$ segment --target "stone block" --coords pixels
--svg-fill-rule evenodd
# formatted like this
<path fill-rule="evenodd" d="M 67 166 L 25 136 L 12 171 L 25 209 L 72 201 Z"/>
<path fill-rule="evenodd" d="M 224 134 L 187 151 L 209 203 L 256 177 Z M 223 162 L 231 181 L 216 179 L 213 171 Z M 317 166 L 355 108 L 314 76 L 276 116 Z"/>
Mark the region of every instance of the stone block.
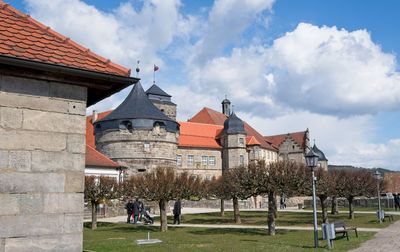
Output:
<path fill-rule="evenodd" d="M 19 213 L 18 196 L 19 195 L 13 194 L 0 194 L 0 216 L 5 215 L 12 215 L 17 214 Z"/>
<path fill-rule="evenodd" d="M 86 129 L 85 118 L 84 116 L 76 115 L 72 115 L 59 113 L 47 112 L 33 110 L 29 110 L 25 109 L 23 112 L 23 129 L 42 131 L 53 132 L 58 132 L 73 133 L 84 134 Z"/>
<path fill-rule="evenodd" d="M 83 200 L 83 194 L 81 193 L 55 193 L 51 194 L 46 194 L 43 196 L 44 200 L 44 207 L 43 212 L 46 213 L 82 213 L 84 201 Z"/>
<path fill-rule="evenodd" d="M 49 94 L 49 84 L 47 81 L 43 81 L 25 78 L 10 76 L 2 76 L 1 80 L 0 78 L 1 84 L 1 91 L 13 93 L 24 94 L 38 96 L 48 96 Z"/>
<path fill-rule="evenodd" d="M 19 108 L 24 108 L 38 110 L 55 112 L 64 113 L 69 113 L 69 101 L 53 99 L 48 97 L 30 96 L 11 93 L 0 92 L 0 106 Z"/>
<path fill-rule="evenodd" d="M 68 152 L 75 153 L 85 154 L 86 148 L 86 139 L 85 135 L 81 134 L 68 134 L 67 137 L 67 148 Z"/>
<path fill-rule="evenodd" d="M 54 97 L 59 98 L 71 100 L 86 101 L 87 93 L 87 88 L 85 87 L 71 85 L 58 83 L 56 82 L 51 82 L 50 85 L 50 97 Z"/>
<path fill-rule="evenodd" d="M 83 171 L 85 164 L 84 154 L 75 154 L 67 152 L 55 152 L 34 151 L 32 154 L 32 170 L 40 172 L 61 171 L 67 170 L 70 171 Z"/>
<path fill-rule="evenodd" d="M 12 237 L 31 236 L 35 236 L 55 234 L 62 234 L 64 223 L 64 217 L 62 214 L 58 214 L 54 215 L 50 214 L 43 215 L 42 213 L 38 215 L 16 215 L 0 216 L 0 225 L 8 228 L 0 228 L 0 237 Z"/>
<path fill-rule="evenodd" d="M 78 192 L 83 193 L 84 189 L 84 171 L 82 170 L 83 171 L 70 172 L 66 172 L 65 175 L 65 192 Z"/>
<path fill-rule="evenodd" d="M 0 252 L 5 252 L 5 238 L 0 238 Z"/>
<path fill-rule="evenodd" d="M 53 251 L 62 252 L 82 252 L 83 250 L 82 243 L 83 245 L 83 239 L 82 234 L 67 234 L 61 235 L 56 234 L 52 235 L 37 237 L 27 237 L 5 238 L 5 248 L 4 252 L 55 252 Z"/>
<path fill-rule="evenodd" d="M 7 128 L 11 128 L 16 129 L 21 128 L 22 124 L 22 109 L 5 107 L 1 107 L 0 110 L 0 127 Z"/>
<path fill-rule="evenodd" d="M 65 214 L 64 217 L 64 228 L 63 232 L 66 233 L 73 233 L 82 232 L 83 230 L 83 206 L 82 204 L 81 211 L 82 209 L 81 213 L 77 214 Z"/>
<path fill-rule="evenodd" d="M 9 173 L 0 173 L 0 193 L 26 193 L 35 192 L 39 193 L 43 192 L 47 193 L 58 192 L 63 192 L 65 185 L 65 174 L 45 173 L 25 173 L 11 172 Z"/>
<path fill-rule="evenodd" d="M 61 151 L 66 149 L 66 134 L 61 133 L 41 132 L 34 131 L 14 130 L 7 130 L 0 128 L 0 149 L 17 150 L 35 150 L 37 149 L 47 151 Z"/>
<path fill-rule="evenodd" d="M 12 169 L 19 171 L 30 171 L 31 169 L 31 152 L 29 151 L 10 151 L 9 154 L 9 168 Z"/>
<path fill-rule="evenodd" d="M 28 194 L 22 194 L 18 195 L 18 201 L 20 212 L 23 215 L 32 215 L 41 214 L 43 211 L 43 194 L 37 193 L 30 193 Z"/>
<path fill-rule="evenodd" d="M 86 115 L 86 102 L 69 102 L 69 106 L 68 113 L 71 114 Z"/>
<path fill-rule="evenodd" d="M 9 152 L 4 150 L 0 150 L 0 169 L 4 169 L 8 168 L 9 160 Z"/>

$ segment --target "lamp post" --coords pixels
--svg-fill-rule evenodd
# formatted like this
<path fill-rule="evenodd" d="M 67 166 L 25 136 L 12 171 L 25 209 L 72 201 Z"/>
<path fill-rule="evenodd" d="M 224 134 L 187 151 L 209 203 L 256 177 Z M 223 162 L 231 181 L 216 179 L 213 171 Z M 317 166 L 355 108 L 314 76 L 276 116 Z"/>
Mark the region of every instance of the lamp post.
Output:
<path fill-rule="evenodd" d="M 382 219 L 381 217 L 382 211 L 381 207 L 380 192 L 380 188 L 379 184 L 380 184 L 381 175 L 379 171 L 377 169 L 374 174 L 374 175 L 377 180 L 377 185 L 378 201 L 378 215 L 379 223 L 382 223 Z"/>
<path fill-rule="evenodd" d="M 315 181 L 316 179 L 314 175 L 314 170 L 317 165 L 319 158 L 319 156 L 311 149 L 307 154 L 305 157 L 306 158 L 306 162 L 308 167 L 311 168 L 312 174 L 312 180 L 313 200 L 313 212 L 314 232 L 314 247 L 317 248 L 318 246 L 318 238 L 317 219 L 316 199 L 316 188 Z"/>

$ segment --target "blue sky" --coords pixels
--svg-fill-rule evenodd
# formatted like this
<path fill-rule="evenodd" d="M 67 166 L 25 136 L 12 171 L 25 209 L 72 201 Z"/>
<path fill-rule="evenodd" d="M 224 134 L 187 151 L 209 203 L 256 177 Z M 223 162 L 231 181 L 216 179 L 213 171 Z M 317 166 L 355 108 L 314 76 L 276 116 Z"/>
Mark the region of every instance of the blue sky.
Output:
<path fill-rule="evenodd" d="M 5 0 L 10 4 L 96 52 L 134 70 L 139 59 L 143 87 L 150 87 L 152 80 L 152 64 L 161 66 L 157 74 L 157 84 L 173 96 L 173 100 L 178 104 L 178 117 L 184 121 L 205 106 L 220 110 L 220 102 L 226 94 L 235 106 L 236 113 L 265 135 L 310 129 L 311 137 L 325 153 L 331 164 L 346 164 L 369 167 L 383 167 L 400 170 L 400 72 L 399 65 L 400 39 L 398 35 L 400 24 L 400 1 L 377 1 L 339 0 L 333 1 L 245 0 L 193 1 L 165 0 L 121 1 L 91 0 Z M 88 113 L 93 109 L 104 110 L 116 107 L 128 93 L 127 89 L 88 109 Z"/>

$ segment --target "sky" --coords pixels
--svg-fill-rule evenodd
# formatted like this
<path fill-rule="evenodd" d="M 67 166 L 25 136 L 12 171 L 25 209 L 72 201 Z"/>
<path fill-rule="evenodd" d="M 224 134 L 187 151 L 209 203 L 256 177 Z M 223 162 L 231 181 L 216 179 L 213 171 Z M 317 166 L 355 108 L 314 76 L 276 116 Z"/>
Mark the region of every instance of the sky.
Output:
<path fill-rule="evenodd" d="M 235 113 L 265 135 L 281 134 L 309 129 L 311 138 L 329 159 L 329 164 L 387 168 L 400 171 L 400 70 L 398 60 L 400 49 L 400 37 L 398 31 L 400 24 L 400 1 L 316 0 L 293 1 L 289 0 L 219 0 L 215 1 L 173 0 L 113 0 L 5 0 L 10 4 L 95 52 L 133 70 L 131 76 L 137 76 L 134 70 L 139 59 L 141 84 L 147 89 L 153 82 L 153 63 L 160 67 L 156 74 L 156 84 L 172 96 L 173 101 L 178 105 L 178 119 L 185 121 L 205 106 L 221 111 L 221 102 L 226 95 L 233 105 Z M 88 108 L 88 114 L 94 109 L 102 111 L 114 108 L 120 104 L 129 92 L 130 87 Z"/>

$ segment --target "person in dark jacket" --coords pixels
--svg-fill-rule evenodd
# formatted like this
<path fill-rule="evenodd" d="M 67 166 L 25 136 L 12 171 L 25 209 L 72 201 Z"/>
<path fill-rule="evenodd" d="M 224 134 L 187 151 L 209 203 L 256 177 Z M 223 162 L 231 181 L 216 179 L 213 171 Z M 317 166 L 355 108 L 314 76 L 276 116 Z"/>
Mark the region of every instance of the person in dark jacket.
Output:
<path fill-rule="evenodd" d="M 145 211 L 143 202 L 141 201 L 139 201 L 139 220 L 142 221 L 142 218 Z"/>
<path fill-rule="evenodd" d="M 398 193 L 397 193 L 395 194 L 394 195 L 395 210 L 396 211 L 398 211 L 400 208 L 400 197 Z"/>
<path fill-rule="evenodd" d="M 174 224 L 178 223 L 179 226 L 180 222 L 181 208 L 181 202 L 178 198 L 177 202 L 176 200 L 174 206 L 173 211 L 174 217 L 174 221 L 173 225 Z"/>
<path fill-rule="evenodd" d="M 130 221 L 133 211 L 133 203 L 132 199 L 129 199 L 128 202 L 125 207 L 127 211 L 127 223 L 130 223 Z"/>
<path fill-rule="evenodd" d="M 134 224 L 136 224 L 137 223 L 140 211 L 139 210 L 140 206 L 139 205 L 139 200 L 137 197 L 135 201 L 133 204 L 132 210 L 133 208 Z"/>

